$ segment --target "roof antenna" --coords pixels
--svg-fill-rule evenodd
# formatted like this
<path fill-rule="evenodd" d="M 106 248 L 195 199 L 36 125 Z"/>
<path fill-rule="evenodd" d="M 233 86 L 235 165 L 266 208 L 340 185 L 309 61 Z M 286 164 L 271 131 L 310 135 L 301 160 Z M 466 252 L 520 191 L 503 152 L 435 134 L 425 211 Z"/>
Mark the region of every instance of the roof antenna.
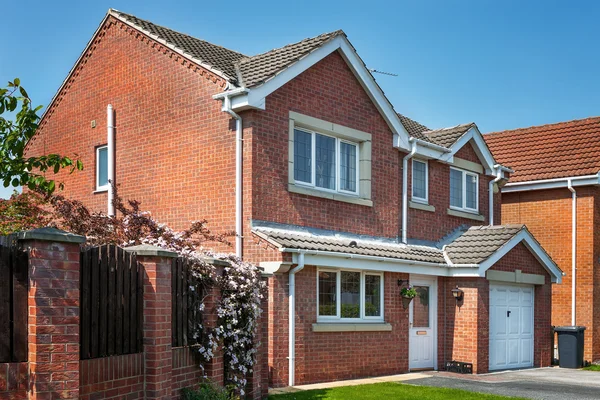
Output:
<path fill-rule="evenodd" d="M 397 77 L 398 75 L 398 74 L 386 72 L 375 70 L 377 69 L 369 69 L 370 72 L 375 73 L 391 76 Z"/>

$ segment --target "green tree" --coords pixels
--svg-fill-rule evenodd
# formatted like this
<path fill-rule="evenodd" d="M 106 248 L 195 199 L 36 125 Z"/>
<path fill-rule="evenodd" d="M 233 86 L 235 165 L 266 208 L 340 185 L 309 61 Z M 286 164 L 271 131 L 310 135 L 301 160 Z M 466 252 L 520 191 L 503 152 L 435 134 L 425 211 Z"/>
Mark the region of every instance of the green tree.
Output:
<path fill-rule="evenodd" d="M 20 85 L 20 81 L 17 77 L 4 88 L 0 88 L 0 182 L 6 187 L 26 186 L 31 189 L 36 189 L 46 193 L 52 193 L 56 187 L 56 181 L 46 178 L 47 171 L 57 173 L 63 168 L 69 167 L 71 171 L 84 169 L 80 160 L 74 161 L 68 157 L 55 154 L 50 154 L 33 157 L 26 157 L 24 153 L 26 144 L 36 132 L 40 118 L 37 113 L 43 106 L 33 107 L 31 100 L 25 89 Z M 62 182 L 58 186 L 62 188 Z"/>

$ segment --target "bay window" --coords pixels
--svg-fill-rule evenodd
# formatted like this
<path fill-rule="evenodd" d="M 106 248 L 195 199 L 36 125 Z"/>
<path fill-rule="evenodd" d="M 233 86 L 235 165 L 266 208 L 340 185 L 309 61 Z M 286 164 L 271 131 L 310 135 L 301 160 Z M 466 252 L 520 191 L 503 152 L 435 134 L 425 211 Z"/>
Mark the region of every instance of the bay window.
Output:
<path fill-rule="evenodd" d="M 455 209 L 476 212 L 478 211 L 478 174 L 450 167 L 450 207 Z"/>
<path fill-rule="evenodd" d="M 319 189 L 357 195 L 359 178 L 358 173 L 358 144 L 353 142 L 301 128 L 294 128 L 294 179 L 295 183 L 314 187 Z"/>
<path fill-rule="evenodd" d="M 383 274 L 375 272 L 319 269 L 317 273 L 317 297 L 318 321 L 325 321 L 354 322 L 361 321 L 383 321 Z"/>

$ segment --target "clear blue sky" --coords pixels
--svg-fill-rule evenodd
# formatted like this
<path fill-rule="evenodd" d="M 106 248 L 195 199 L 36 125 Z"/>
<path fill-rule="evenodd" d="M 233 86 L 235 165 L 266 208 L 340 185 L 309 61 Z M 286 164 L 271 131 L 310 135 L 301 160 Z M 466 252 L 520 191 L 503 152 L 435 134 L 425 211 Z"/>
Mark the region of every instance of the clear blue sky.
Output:
<path fill-rule="evenodd" d="M 375 76 L 397 110 L 430 127 L 437 128 L 473 121 L 485 132 L 549 123 L 600 115 L 600 52 L 597 47 L 600 34 L 600 3 L 594 2 L 480 0 L 466 1 L 306 1 L 233 1 L 219 2 L 146 0 L 44 1 L 7 2 L 2 5 L 3 20 L 0 29 L 0 83 L 18 76 L 36 103 L 47 105 L 107 11 L 111 7 L 220 45 L 251 55 L 332 30 L 343 29 L 369 68 L 396 73 L 399 77 Z"/>

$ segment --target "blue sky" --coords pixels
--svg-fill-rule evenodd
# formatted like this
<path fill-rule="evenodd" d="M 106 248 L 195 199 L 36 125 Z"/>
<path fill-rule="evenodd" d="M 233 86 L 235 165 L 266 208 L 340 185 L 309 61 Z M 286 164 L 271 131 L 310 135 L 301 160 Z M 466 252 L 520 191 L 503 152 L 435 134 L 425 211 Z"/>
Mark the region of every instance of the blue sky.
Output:
<path fill-rule="evenodd" d="M 399 77 L 375 76 L 397 110 L 433 129 L 473 121 L 485 132 L 549 123 L 600 115 L 600 80 L 598 76 L 600 57 L 596 41 L 600 34 L 600 3 L 591 2 L 483 0 L 463 1 L 302 1 L 292 2 L 270 1 L 218 2 L 145 0 L 141 1 L 41 1 L 5 2 L 0 30 L 0 83 L 18 76 L 36 103 L 47 105 L 90 38 L 109 6 L 249 55 L 258 53 L 328 31 L 343 29 L 369 68 L 395 73 Z"/>

